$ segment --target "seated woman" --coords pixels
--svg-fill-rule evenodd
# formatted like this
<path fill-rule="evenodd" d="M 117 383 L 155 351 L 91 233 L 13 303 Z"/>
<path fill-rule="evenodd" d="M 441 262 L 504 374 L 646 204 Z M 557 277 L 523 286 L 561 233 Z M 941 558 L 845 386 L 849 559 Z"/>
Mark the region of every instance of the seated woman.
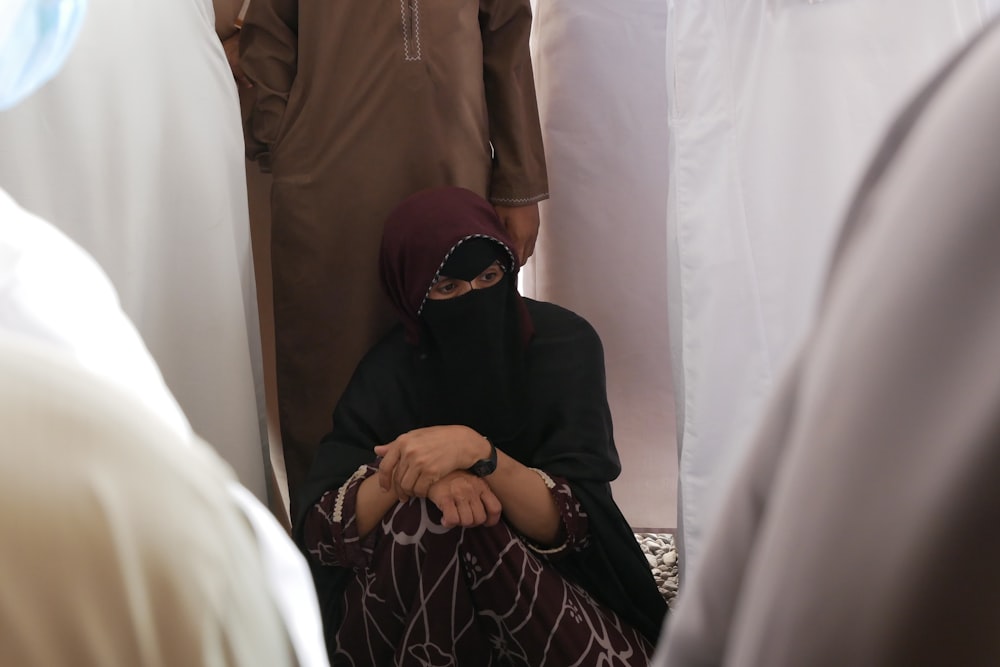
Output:
<path fill-rule="evenodd" d="M 316 577 L 332 663 L 364 665 L 647 665 L 667 609 L 635 537 L 613 499 L 609 484 L 620 472 L 605 390 L 603 351 L 597 334 L 584 319 L 555 305 L 522 299 L 516 288 L 517 258 L 492 206 L 476 194 L 459 188 L 439 188 L 416 194 L 397 207 L 386 223 L 381 252 L 381 279 L 403 322 L 363 359 L 333 415 L 333 430 L 321 443 L 295 523 L 296 539 L 308 554 Z"/>

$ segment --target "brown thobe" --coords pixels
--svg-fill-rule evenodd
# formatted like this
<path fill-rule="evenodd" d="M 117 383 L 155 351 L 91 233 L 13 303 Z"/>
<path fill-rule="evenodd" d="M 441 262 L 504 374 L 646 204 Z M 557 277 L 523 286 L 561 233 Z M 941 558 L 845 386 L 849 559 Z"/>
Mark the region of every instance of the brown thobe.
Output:
<path fill-rule="evenodd" d="M 213 4 L 215 15 L 215 24 L 216 32 L 220 39 L 224 40 L 236 32 L 237 28 L 236 25 L 244 0 L 213 0 Z"/>
<path fill-rule="evenodd" d="M 996 633 L 1000 600 L 1000 492 L 1000 162 L 1000 24 L 930 86 L 895 126 L 859 193 L 835 259 L 819 316 L 794 367 L 787 373 L 729 487 L 706 546 L 704 561 L 683 591 L 655 665 L 673 667 L 979 666 L 1000 664 L 1000 634 Z"/>
<path fill-rule="evenodd" d="M 528 43 L 531 21 L 530 0 L 363 0 L 333 2 L 317 0 L 253 0 L 241 36 L 242 63 L 258 94 L 247 127 L 248 155 L 272 170 L 272 259 L 279 414 L 292 502 L 321 436 L 330 429 L 330 413 L 361 356 L 396 321 L 379 285 L 377 260 L 383 220 L 393 206 L 414 191 L 441 185 L 461 185 L 489 198 L 495 205 L 526 205 L 547 198 L 547 185 Z"/>

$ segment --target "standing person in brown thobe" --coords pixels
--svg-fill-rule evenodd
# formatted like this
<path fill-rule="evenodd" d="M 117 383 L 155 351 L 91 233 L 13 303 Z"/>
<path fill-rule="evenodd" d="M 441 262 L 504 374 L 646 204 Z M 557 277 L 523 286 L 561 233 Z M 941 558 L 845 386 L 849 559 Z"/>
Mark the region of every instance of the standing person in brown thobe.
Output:
<path fill-rule="evenodd" d="M 537 203 L 549 195 L 528 43 L 531 23 L 530 0 L 437 0 L 433 2 L 376 0 L 328 2 L 313 0 L 252 0 L 241 35 L 241 64 L 258 95 L 246 127 L 248 156 L 273 173 L 271 246 L 274 294 L 279 415 L 292 503 L 320 438 L 330 427 L 329 415 L 362 355 L 394 324 L 393 313 L 378 283 L 377 258 L 384 217 L 400 200 L 421 189 L 443 185 L 462 186 L 488 198 L 497 209 L 524 262 L 531 255 L 538 226 Z"/>

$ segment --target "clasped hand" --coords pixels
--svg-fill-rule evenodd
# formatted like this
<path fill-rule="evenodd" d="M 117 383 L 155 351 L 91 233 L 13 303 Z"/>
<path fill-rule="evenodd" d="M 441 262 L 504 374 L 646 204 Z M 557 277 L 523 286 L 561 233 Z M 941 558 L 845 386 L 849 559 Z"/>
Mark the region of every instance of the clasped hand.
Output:
<path fill-rule="evenodd" d="M 441 525 L 447 528 L 460 525 L 464 527 L 483 526 L 493 526 L 499 521 L 502 509 L 501 503 L 484 480 L 466 471 L 454 471 L 431 486 L 427 496 L 428 500 L 434 503 L 442 513 Z"/>
<path fill-rule="evenodd" d="M 417 429 L 404 434 L 392 442 L 375 448 L 375 453 L 382 458 L 378 470 L 379 485 L 385 491 L 392 491 L 401 501 L 413 496 L 430 499 L 443 513 L 443 526 L 494 525 L 499 519 L 502 505 L 485 481 L 465 470 L 489 454 L 489 443 L 479 434 L 468 427 L 453 425 Z"/>

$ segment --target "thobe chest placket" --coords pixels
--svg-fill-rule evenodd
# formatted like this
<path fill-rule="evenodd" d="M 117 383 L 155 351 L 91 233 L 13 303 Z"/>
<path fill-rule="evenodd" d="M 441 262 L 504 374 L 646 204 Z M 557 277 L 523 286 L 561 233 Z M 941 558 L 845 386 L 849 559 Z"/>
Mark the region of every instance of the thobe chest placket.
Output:
<path fill-rule="evenodd" d="M 404 47 L 404 60 L 409 61 L 421 61 L 420 23 L 419 0 L 400 0 L 400 6 Z"/>

